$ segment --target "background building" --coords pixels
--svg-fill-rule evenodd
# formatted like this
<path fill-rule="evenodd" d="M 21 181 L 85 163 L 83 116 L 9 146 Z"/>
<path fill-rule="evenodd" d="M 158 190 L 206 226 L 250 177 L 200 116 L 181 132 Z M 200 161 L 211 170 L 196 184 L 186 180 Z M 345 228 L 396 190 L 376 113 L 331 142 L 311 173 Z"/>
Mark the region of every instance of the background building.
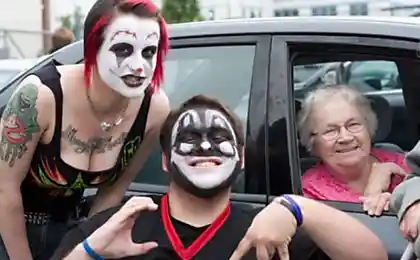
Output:
<path fill-rule="evenodd" d="M 15 0 L 11 1 L 5 0 L 0 0 L 0 58 L 17 57 L 15 58 L 36 57 L 43 46 L 42 15 L 41 9 L 42 9 L 41 1 L 35 0 Z M 22 8 L 23 5 L 26 8 Z"/>
<path fill-rule="evenodd" d="M 326 0 L 322 1 L 314 0 L 273 0 L 273 16 L 343 16 L 362 16 L 366 15 L 373 16 L 412 16 L 419 12 L 420 1 L 416 0 L 416 1 L 411 0 L 401 1 L 377 0 Z"/>
<path fill-rule="evenodd" d="M 0 47 L 0 59 L 9 57 L 20 58 L 33 58 L 42 54 L 43 49 L 47 49 L 51 32 L 62 25 L 62 17 L 69 16 L 74 26 L 80 29 L 75 34 L 80 39 L 84 17 L 95 1 L 94 0 L 0 0 Z M 345 16 L 354 15 L 385 16 L 420 16 L 420 0 L 291 0 L 200 0 L 201 15 L 208 20 L 281 16 L 306 16 L 329 15 Z M 48 10 L 44 9 L 42 3 L 50 2 Z M 153 0 L 161 8 L 163 0 Z"/>

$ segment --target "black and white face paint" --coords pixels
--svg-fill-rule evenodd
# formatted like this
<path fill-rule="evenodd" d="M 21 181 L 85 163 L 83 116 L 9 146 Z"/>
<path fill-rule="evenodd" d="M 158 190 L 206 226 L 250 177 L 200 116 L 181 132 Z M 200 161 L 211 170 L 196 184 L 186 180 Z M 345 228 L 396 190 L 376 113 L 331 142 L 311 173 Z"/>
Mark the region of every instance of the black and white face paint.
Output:
<path fill-rule="evenodd" d="M 132 14 L 121 14 L 111 23 L 104 33 L 104 41 L 97 55 L 97 64 L 99 74 L 104 82 L 111 88 L 122 95 L 129 98 L 135 98 L 141 96 L 152 80 L 157 61 L 157 52 L 160 35 L 159 25 L 156 20 L 145 18 L 140 18 Z"/>
<path fill-rule="evenodd" d="M 203 197 L 211 196 L 216 194 L 222 190 L 230 187 L 236 179 L 238 173 L 241 165 L 241 158 L 236 135 L 232 125 L 225 115 L 217 110 L 211 109 L 204 109 L 198 108 L 185 111 L 174 124 L 171 134 L 171 140 L 170 163 L 172 167 L 171 171 L 174 181 L 179 185 L 198 196 Z"/>

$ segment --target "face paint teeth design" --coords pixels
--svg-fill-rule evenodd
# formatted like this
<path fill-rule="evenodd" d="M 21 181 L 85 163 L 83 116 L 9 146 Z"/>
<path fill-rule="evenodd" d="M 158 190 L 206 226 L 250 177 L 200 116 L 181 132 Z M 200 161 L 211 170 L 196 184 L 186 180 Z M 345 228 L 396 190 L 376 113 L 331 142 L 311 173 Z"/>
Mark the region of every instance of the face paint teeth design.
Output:
<path fill-rule="evenodd" d="M 126 85 L 131 88 L 135 88 L 140 86 L 144 83 L 147 78 L 145 77 L 138 76 L 132 75 L 124 75 L 126 76 L 122 76 L 121 78 Z"/>

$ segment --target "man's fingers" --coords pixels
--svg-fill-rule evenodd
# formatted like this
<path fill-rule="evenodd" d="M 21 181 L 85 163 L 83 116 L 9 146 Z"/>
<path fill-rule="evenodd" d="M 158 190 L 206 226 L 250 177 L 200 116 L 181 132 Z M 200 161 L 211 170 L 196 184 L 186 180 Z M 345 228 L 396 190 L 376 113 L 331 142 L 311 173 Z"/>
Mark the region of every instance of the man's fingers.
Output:
<path fill-rule="evenodd" d="M 279 256 L 280 260 L 289 260 L 289 254 L 288 245 L 284 244 L 286 245 L 278 246 L 277 247 L 277 252 Z"/>
<path fill-rule="evenodd" d="M 233 253 L 229 259 L 230 260 L 239 260 L 251 249 L 252 245 L 250 241 L 245 237 L 246 238 L 242 239 L 238 246 Z"/>
<path fill-rule="evenodd" d="M 147 253 L 151 250 L 157 247 L 159 245 L 155 242 L 148 242 L 144 243 L 134 243 L 131 245 L 130 252 L 129 251 L 128 256 L 142 255 Z"/>
<path fill-rule="evenodd" d="M 158 205 L 153 202 L 150 198 L 138 197 L 134 197 L 127 201 L 126 204 L 112 217 L 116 218 L 116 222 L 120 224 L 142 211 L 147 210 L 152 211 L 157 209 Z"/>

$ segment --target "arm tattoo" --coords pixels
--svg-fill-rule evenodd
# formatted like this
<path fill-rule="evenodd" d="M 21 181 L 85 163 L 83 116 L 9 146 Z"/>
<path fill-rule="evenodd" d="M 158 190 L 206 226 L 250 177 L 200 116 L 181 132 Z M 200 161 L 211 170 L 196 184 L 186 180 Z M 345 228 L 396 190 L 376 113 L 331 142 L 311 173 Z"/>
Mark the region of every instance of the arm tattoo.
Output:
<path fill-rule="evenodd" d="M 36 103 L 38 94 L 38 89 L 36 85 L 30 83 L 20 88 L 11 98 L 11 99 L 5 108 L 2 118 L 3 122 L 3 126 L 0 143 L 0 159 L 8 163 L 10 167 L 14 166 L 15 162 L 22 157 L 27 150 L 27 143 L 32 140 L 33 135 L 40 132 L 40 127 L 37 121 L 38 112 L 36 107 Z"/>

